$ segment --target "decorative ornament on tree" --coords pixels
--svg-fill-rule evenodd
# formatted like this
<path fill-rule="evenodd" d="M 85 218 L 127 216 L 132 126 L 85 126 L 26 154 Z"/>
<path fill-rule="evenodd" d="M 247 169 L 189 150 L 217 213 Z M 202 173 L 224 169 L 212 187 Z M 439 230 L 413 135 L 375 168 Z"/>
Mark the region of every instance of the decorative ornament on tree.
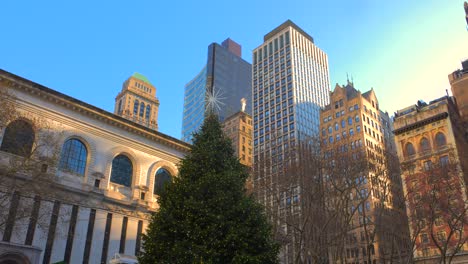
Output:
<path fill-rule="evenodd" d="M 217 90 L 215 86 L 213 86 L 212 89 L 207 91 L 206 96 L 206 100 L 207 106 L 206 108 L 207 114 L 219 114 L 221 108 L 224 104 L 222 101 L 227 98 L 223 96 L 220 90 Z"/>

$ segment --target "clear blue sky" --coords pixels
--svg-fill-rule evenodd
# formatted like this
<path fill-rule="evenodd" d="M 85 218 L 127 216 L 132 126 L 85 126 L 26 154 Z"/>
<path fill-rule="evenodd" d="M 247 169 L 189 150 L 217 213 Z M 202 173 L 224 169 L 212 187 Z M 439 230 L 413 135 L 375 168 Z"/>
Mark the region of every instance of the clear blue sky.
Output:
<path fill-rule="evenodd" d="M 447 79 L 448 74 L 461 66 L 461 60 L 468 57 L 468 38 L 462 0 L 394 0 L 319 1 L 313 0 L 290 1 L 150 1 L 27 1 L 15 0 L 2 2 L 0 21 L 2 26 L 0 44 L 0 68 L 21 76 L 106 110 L 112 112 L 115 98 L 124 80 L 136 71 L 148 77 L 157 88 L 157 95 L 160 101 L 159 131 L 180 139 L 184 85 L 200 71 L 206 61 L 207 47 L 212 42 L 221 42 L 229 36 L 243 46 L 243 58 L 251 63 L 251 51 L 262 43 L 264 35 L 289 18 L 315 38 L 316 44 L 328 54 L 332 89 L 335 83 L 345 84 L 347 72 L 352 76 L 356 87 L 364 92 L 374 86 L 382 108 L 392 112 L 414 103 L 419 99 L 430 100 L 444 95 L 449 85 Z"/>

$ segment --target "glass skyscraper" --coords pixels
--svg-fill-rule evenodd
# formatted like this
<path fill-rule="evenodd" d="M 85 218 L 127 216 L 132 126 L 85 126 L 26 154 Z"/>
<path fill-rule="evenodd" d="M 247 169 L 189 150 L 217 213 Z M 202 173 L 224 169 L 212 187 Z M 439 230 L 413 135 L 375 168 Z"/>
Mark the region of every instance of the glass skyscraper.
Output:
<path fill-rule="evenodd" d="M 217 113 L 221 122 L 226 118 L 240 110 L 242 97 L 247 100 L 247 106 L 245 112 L 251 115 L 251 96 L 252 74 L 252 65 L 241 58 L 241 46 L 235 42 L 228 38 L 221 45 L 217 43 L 212 43 L 208 48 L 208 57 L 207 62 L 201 71 L 195 78 L 185 85 L 184 104 L 182 130 L 182 140 L 191 144 L 192 134 L 197 131 L 203 122 L 207 105 L 206 98 L 208 92 L 216 97 L 219 105 L 215 110 Z"/>
<path fill-rule="evenodd" d="M 286 222 L 281 220 L 289 215 L 300 215 L 300 208 L 294 204 L 298 205 L 301 198 L 301 183 L 293 181 L 291 176 L 285 173 L 285 168 L 289 162 L 297 160 L 297 147 L 300 142 L 318 136 L 320 121 L 320 109 L 329 103 L 329 72 L 327 55 L 315 45 L 312 37 L 292 22 L 288 20 L 263 37 L 265 42 L 253 50 L 253 83 L 252 88 L 253 102 L 254 146 L 254 192 L 259 201 L 264 204 L 271 214 L 272 219 L 279 233 L 288 234 L 290 230 Z M 297 250 L 292 243 L 282 248 L 281 263 L 292 263 L 293 256 Z"/>

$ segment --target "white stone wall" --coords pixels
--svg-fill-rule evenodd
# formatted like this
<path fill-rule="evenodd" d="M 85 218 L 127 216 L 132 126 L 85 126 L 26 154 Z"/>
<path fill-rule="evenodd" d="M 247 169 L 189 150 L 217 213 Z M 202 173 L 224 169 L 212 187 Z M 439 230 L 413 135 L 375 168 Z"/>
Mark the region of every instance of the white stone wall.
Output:
<path fill-rule="evenodd" d="M 0 72 L 0 89 L 4 89 L 8 85 L 5 79 L 17 84 L 12 90 L 17 98 L 18 110 L 23 117 L 39 123 L 36 129 L 36 135 L 51 130 L 57 137 L 60 151 L 66 139 L 77 138 L 85 144 L 88 152 L 85 176 L 60 171 L 56 168 L 48 168 L 49 172 L 54 173 L 60 188 L 70 189 L 70 197 L 82 197 L 79 199 L 61 200 L 60 208 L 50 258 L 51 263 L 63 260 L 66 248 L 71 215 L 73 205 L 79 206 L 71 254 L 71 263 L 83 263 L 83 259 L 91 208 L 96 211 L 89 263 L 100 263 L 103 245 L 107 214 L 112 212 L 112 219 L 108 247 L 107 262 L 119 251 L 123 218 L 128 217 L 125 247 L 125 255 L 135 255 L 138 221 L 143 221 L 143 233 L 148 225 L 149 212 L 158 209 L 157 198 L 153 194 L 156 171 L 164 166 L 173 176 L 177 176 L 177 163 L 188 151 L 187 145 L 175 139 L 167 138 L 157 132 L 152 133 L 107 114 L 75 101 L 32 87 L 30 82 L 22 79 L 17 79 Z M 54 200 L 42 200 L 39 212 L 39 220 L 35 230 L 32 246 L 41 250 L 38 264 L 43 262 Z M 133 175 L 131 188 L 110 183 L 112 158 L 120 154 L 126 154 L 133 163 Z M 10 245 L 24 245 L 30 219 L 25 216 L 15 222 Z M 32 212 L 33 195 L 21 195 L 19 207 Z M 0 165 L 6 165 L 12 154 L 0 151 Z M 3 205 L 0 214 L 8 214 L 9 204 Z M 101 180 L 99 189 L 94 187 L 95 178 Z M 140 200 L 140 194 L 143 190 L 146 194 L 144 201 Z M 3 139 L 4 128 L 0 133 L 0 144 Z M 0 229 L 0 236 L 3 236 L 4 230 Z"/>

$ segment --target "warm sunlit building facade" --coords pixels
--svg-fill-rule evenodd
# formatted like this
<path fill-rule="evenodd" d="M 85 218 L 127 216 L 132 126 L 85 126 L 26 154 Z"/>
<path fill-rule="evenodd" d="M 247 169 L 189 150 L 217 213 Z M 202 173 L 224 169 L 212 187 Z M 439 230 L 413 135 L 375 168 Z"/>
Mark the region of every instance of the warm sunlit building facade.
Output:
<path fill-rule="evenodd" d="M 457 70 L 452 73 L 448 76 L 451 87 L 452 93 L 455 99 L 460 115 L 465 123 L 468 123 L 468 60 L 462 61 L 462 69 Z"/>
<path fill-rule="evenodd" d="M 178 163 L 190 150 L 190 145 L 149 128 L 13 74 L 0 70 L 0 90 L 12 93 L 7 99 L 1 97 L 3 110 L 14 110 L 14 116 L 0 128 L 0 238 L 0 263 L 25 264 L 52 263 L 112 263 L 136 263 L 136 257 L 142 248 L 142 236 L 146 231 L 152 213 L 159 208 L 158 199 L 163 186 L 178 174 Z M 130 100 L 131 107 L 135 98 L 132 91 L 122 97 Z M 14 109 L 6 109 L 6 100 L 13 103 Z M 136 81 L 130 77 L 131 86 Z"/>
<path fill-rule="evenodd" d="M 227 136 L 231 139 L 233 147 L 235 151 L 235 155 L 239 158 L 240 163 L 248 167 L 252 167 L 253 147 L 252 141 L 253 129 L 252 118 L 244 111 L 240 111 L 228 117 L 227 117 L 223 123 L 223 130 Z"/>
<path fill-rule="evenodd" d="M 329 166 L 324 166 L 326 195 L 327 206 L 335 206 L 333 202 L 328 201 L 350 197 L 346 211 L 340 215 L 345 215 L 340 223 L 340 229 L 330 231 L 329 237 L 337 236 L 337 243 L 329 248 L 329 258 L 332 263 L 387 263 L 391 261 L 401 263 L 407 260 L 409 252 L 405 246 L 409 239 L 404 207 L 401 180 L 398 170 L 391 161 L 397 157 L 393 145 L 392 127 L 388 114 L 380 110 L 378 100 L 373 89 L 363 94 L 354 88 L 354 84 L 348 81 L 348 85 L 342 86 L 337 84 L 330 96 L 330 102 L 321 113 L 321 127 L 322 151 Z M 343 240 L 337 235 L 341 232 L 347 233 Z M 343 244 L 338 243 L 342 240 Z"/>
<path fill-rule="evenodd" d="M 413 254 L 415 263 L 468 263 L 468 225 L 467 202 L 468 158 L 467 154 L 468 148 L 467 139 L 453 98 L 447 96 L 432 101 L 428 104 L 421 101 L 416 104 L 398 111 L 394 118 L 395 140 L 402 171 L 402 176 L 410 229 L 411 238 L 414 243 Z"/>
<path fill-rule="evenodd" d="M 159 101 L 156 96 L 156 87 L 150 83 L 150 81 L 144 76 L 138 73 L 135 73 L 123 83 L 121 92 L 117 96 L 115 100 L 115 106 L 114 113 L 134 122 L 154 130 L 158 129 L 158 120 Z"/>

